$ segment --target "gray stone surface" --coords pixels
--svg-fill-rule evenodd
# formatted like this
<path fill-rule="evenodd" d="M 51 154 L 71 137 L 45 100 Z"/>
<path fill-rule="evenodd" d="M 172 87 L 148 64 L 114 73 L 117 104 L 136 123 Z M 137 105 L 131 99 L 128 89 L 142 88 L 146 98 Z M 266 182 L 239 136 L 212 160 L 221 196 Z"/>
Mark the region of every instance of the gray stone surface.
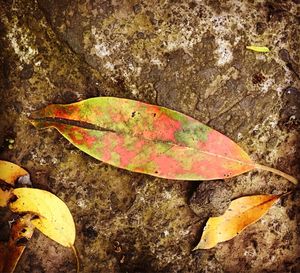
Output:
<path fill-rule="evenodd" d="M 299 272 L 299 195 L 296 191 L 271 208 L 267 215 L 235 238 L 210 250 L 191 251 L 198 241 L 208 216 L 221 214 L 231 200 L 243 195 L 284 192 L 294 188 L 286 180 L 264 172 L 252 172 L 227 181 L 204 182 L 169 181 L 118 169 L 97 161 L 75 148 L 54 130 L 38 131 L 29 124 L 27 116 L 33 111 L 51 103 L 68 103 L 96 96 L 115 96 L 136 99 L 168 107 L 190 115 L 227 135 L 237 142 L 258 162 L 279 168 L 299 178 L 300 56 L 300 8 L 299 1 L 209 1 L 118 1 L 114 0 L 100 1 L 40 0 L 36 1 L 4 0 L 0 2 L 0 61 L 0 132 L 1 158 L 20 164 L 30 172 L 33 185 L 53 192 L 66 202 L 73 214 L 77 229 L 76 246 L 80 253 L 82 272 L 288 272 Z M 16 272 L 75 272 L 75 264 L 71 251 L 58 245 L 36 231 L 19 263 Z M 265 54 L 245 50 L 245 46 L 250 44 L 265 45 L 272 50 Z M 8 138 L 16 140 L 9 148 Z"/>

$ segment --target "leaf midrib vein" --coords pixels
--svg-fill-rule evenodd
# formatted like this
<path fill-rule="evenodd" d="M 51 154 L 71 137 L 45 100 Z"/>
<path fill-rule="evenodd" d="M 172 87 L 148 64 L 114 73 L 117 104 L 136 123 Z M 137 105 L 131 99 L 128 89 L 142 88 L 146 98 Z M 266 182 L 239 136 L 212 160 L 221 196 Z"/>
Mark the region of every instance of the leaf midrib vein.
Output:
<path fill-rule="evenodd" d="M 107 129 L 107 128 L 92 124 L 88 122 L 81 121 L 62 118 L 43 117 L 41 118 L 36 118 L 33 120 L 44 122 L 42 121 L 48 122 L 59 123 L 77 127 L 85 129 L 98 131 L 115 133 L 116 134 L 127 134 L 128 136 L 128 133 L 120 132 L 117 131 L 112 129 Z M 242 161 L 225 156 L 210 152 L 202 150 L 198 150 L 193 147 L 185 146 L 177 144 L 172 142 L 160 140 L 153 140 L 143 137 L 145 136 L 142 137 L 148 141 L 163 143 L 173 146 L 165 151 L 169 150 L 173 147 L 181 147 L 199 151 L 202 153 L 212 156 L 225 159 L 229 161 L 231 161 L 239 163 L 243 165 L 254 165 L 254 163 Z M 136 137 L 138 136 L 133 136 Z"/>

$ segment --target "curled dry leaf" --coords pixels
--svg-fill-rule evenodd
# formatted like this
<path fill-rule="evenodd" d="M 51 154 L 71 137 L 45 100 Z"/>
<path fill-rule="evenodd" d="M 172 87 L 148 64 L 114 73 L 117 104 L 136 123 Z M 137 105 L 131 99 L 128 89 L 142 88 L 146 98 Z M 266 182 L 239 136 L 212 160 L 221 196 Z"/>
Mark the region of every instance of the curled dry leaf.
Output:
<path fill-rule="evenodd" d="M 214 247 L 219 243 L 232 239 L 248 226 L 254 223 L 259 220 L 280 197 L 276 195 L 256 195 L 252 196 L 247 196 L 239 198 L 231 202 L 230 206 L 222 216 L 209 218 L 208 222 L 207 222 L 199 244 L 193 250 L 202 249 L 209 249 Z"/>
<path fill-rule="evenodd" d="M 25 241 L 27 242 L 31 237 L 33 233 L 34 229 L 30 221 L 30 215 L 25 215 L 13 222 L 10 232 L 9 242 L 5 243 L 0 241 L 0 272 L 7 273 L 13 272 L 25 248 Z M 8 203 L 11 196 L 12 191 L 16 181 L 21 177 L 25 176 L 29 176 L 28 172 L 19 166 L 13 163 L 5 161 L 0 160 L 0 180 L 4 182 L 0 182 L 0 207 L 5 207 Z M 23 241 L 23 244 L 19 244 Z"/>
<path fill-rule="evenodd" d="M 31 219 L 32 215 L 26 214 L 18 219 L 13 223 L 11 228 L 10 237 L 4 252 L 3 253 L 3 257 L 1 257 L 1 260 L 4 261 L 3 268 L 0 272 L 9 273 L 13 272 L 22 254 L 25 249 L 27 241 L 31 239 L 34 229 L 33 224 L 32 226 Z"/>
<path fill-rule="evenodd" d="M 0 207 L 4 207 L 7 206 L 9 199 L 11 195 L 11 189 L 8 188 L 4 189 L 0 188 Z"/>
<path fill-rule="evenodd" d="M 252 51 L 265 53 L 270 52 L 270 49 L 268 47 L 262 46 L 246 46 L 246 49 L 252 50 Z"/>
<path fill-rule="evenodd" d="M 44 190 L 28 188 L 19 188 L 13 190 L 13 194 L 16 196 L 16 200 L 10 203 L 9 206 L 11 210 L 17 213 L 30 213 L 36 216 L 31 221 L 34 226 L 47 236 L 58 243 L 66 247 L 70 247 L 73 251 L 76 257 L 77 263 L 77 272 L 79 269 L 79 261 L 77 253 L 74 247 L 75 238 L 76 232 L 73 218 L 67 206 L 63 201 L 53 194 Z"/>
<path fill-rule="evenodd" d="M 13 190 L 13 194 L 17 197 L 17 200 L 9 204 L 10 209 L 14 212 L 19 213 L 30 213 L 37 216 L 32 221 L 33 225 L 48 237 L 66 247 L 70 247 L 74 244 L 75 238 L 75 225 L 71 214 L 67 206 L 63 201 L 53 194 L 44 190 L 28 188 L 19 188 Z"/>
<path fill-rule="evenodd" d="M 0 272 L 3 273 L 4 268 L 7 257 L 7 249 L 6 245 L 5 245 L 2 243 L 0 243 Z"/>
<path fill-rule="evenodd" d="M 204 180 L 221 179 L 235 176 L 251 170 L 255 168 L 264 169 L 283 175 L 292 182 L 296 183 L 296 179 L 274 169 L 255 164 L 251 159 L 248 154 L 229 138 L 196 120 L 181 113 L 166 108 L 126 99 L 106 97 L 88 99 L 80 102 L 66 105 L 50 105 L 32 115 L 32 123 L 39 128 L 54 127 L 73 144 L 86 153 L 97 159 L 118 167 L 132 171 L 169 179 L 188 180 Z"/>

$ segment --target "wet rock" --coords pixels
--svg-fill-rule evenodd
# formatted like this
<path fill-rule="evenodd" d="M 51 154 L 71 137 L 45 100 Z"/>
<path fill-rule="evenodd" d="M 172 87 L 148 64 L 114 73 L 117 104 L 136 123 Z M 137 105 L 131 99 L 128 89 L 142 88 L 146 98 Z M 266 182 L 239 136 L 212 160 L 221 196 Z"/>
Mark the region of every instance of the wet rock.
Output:
<path fill-rule="evenodd" d="M 91 240 L 93 240 L 98 236 L 98 232 L 95 230 L 93 226 L 85 226 L 82 228 L 82 232 L 84 236 Z"/>
<path fill-rule="evenodd" d="M 283 96 L 284 107 L 281 109 L 280 114 L 280 125 L 290 129 L 293 128 L 297 128 L 300 124 L 300 92 L 297 88 L 293 87 L 289 87 L 285 89 L 284 88 L 282 98 Z"/>
<path fill-rule="evenodd" d="M 288 50 L 284 49 L 281 49 L 279 52 L 279 56 L 285 63 L 286 61 L 286 66 L 290 71 L 294 73 L 295 76 L 299 79 L 300 79 L 300 74 L 299 65 L 291 58 L 289 53 Z"/>
<path fill-rule="evenodd" d="M 29 64 L 28 64 L 24 65 L 24 66 L 20 73 L 20 78 L 24 80 L 26 79 L 30 79 L 32 76 L 34 72 L 33 65 Z"/>
<path fill-rule="evenodd" d="M 27 175 L 19 177 L 16 183 L 16 186 L 19 187 L 32 187 L 32 183 L 30 179 L 30 175 Z"/>
<path fill-rule="evenodd" d="M 252 76 L 252 83 L 255 84 L 259 84 L 263 83 L 266 79 L 262 73 L 259 72 L 257 73 Z"/>
<path fill-rule="evenodd" d="M 289 62 L 291 61 L 289 53 L 286 49 L 280 49 L 279 51 L 279 55 L 282 60 L 288 63 Z"/>
<path fill-rule="evenodd" d="M 256 25 L 256 30 L 257 34 L 262 35 L 265 31 L 267 27 L 267 26 L 266 24 L 262 22 L 258 22 Z"/>
<path fill-rule="evenodd" d="M 279 114 L 283 106 L 282 120 L 294 114 L 286 111 L 282 87 L 289 83 L 299 90 L 295 75 L 282 65 L 282 59 L 275 54 L 262 54 L 246 51 L 245 45 L 264 40 L 278 49 L 286 49 L 295 71 L 299 62 L 298 19 L 296 5 L 293 1 L 157 1 L 85 1 L 51 0 L 25 1 L 17 0 L 1 2 L 0 42 L 2 50 L 0 55 L 0 110 L 0 144 L 13 129 L 14 149 L 2 148 L 0 156 L 20 164 L 29 171 L 33 171 L 32 179 L 33 185 L 46 186 L 66 202 L 72 212 L 78 229 L 76 245 L 80 252 L 83 272 L 208 272 L 244 272 L 255 273 L 265 271 L 286 272 L 297 263 L 298 243 L 297 236 L 285 236 L 286 232 L 282 229 L 273 234 L 268 229 L 268 222 L 283 223 L 289 232 L 297 234 L 299 201 L 294 199 L 288 214 L 295 220 L 290 220 L 285 212 L 285 206 L 275 206 L 275 213 L 271 213 L 276 219 L 266 218 L 254 225 L 252 229 L 210 251 L 190 252 L 200 231 L 199 220 L 187 204 L 186 195 L 194 191 L 192 182 L 169 181 L 124 171 L 100 162 L 80 151 L 53 129 L 40 131 L 30 126 L 26 117 L 34 110 L 55 102 L 66 103 L 97 96 L 114 96 L 135 99 L 168 107 L 183 112 L 213 127 L 236 141 L 257 161 L 280 166 L 297 174 L 299 143 L 295 131 L 277 126 Z M 74 260 L 70 251 L 40 235 L 30 241 L 15 272 L 74 272 Z M 201 182 L 190 203 L 203 222 L 210 215 L 223 213 L 231 198 L 231 189 L 222 181 Z M 268 189 L 278 189 L 280 183 L 276 176 L 266 180 L 263 173 L 257 173 L 257 181 L 263 181 L 255 187 L 248 175 L 234 178 L 237 193 L 264 192 Z M 34 174 L 34 170 L 47 171 L 45 179 Z M 293 265 L 285 265 L 284 261 L 292 261 Z M 30 64 L 35 65 L 31 76 Z"/>
<path fill-rule="evenodd" d="M 137 3 L 139 4 L 135 4 L 133 7 L 134 13 L 137 14 L 141 12 L 142 8 L 141 4 Z"/>
<path fill-rule="evenodd" d="M 230 204 L 232 192 L 229 186 L 222 180 L 217 180 L 219 181 L 214 181 L 202 182 L 198 187 L 193 195 L 190 200 L 190 206 L 193 211 L 198 215 L 203 217 L 203 215 L 216 216 L 223 214 Z"/>

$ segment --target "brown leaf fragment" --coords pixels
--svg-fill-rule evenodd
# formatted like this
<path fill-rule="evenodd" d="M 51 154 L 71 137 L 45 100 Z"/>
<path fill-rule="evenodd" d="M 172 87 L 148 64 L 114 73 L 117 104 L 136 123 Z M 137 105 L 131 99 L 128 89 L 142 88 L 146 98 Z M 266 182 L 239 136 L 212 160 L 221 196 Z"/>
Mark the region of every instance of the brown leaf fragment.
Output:
<path fill-rule="evenodd" d="M 4 263 L 6 260 L 7 249 L 5 244 L 2 242 L 0 242 L 0 272 L 3 273 L 4 271 L 3 272 L 4 267 Z"/>
<path fill-rule="evenodd" d="M 4 207 L 7 206 L 9 199 L 11 195 L 11 190 L 7 189 L 9 190 L 4 190 L 0 188 L 0 207 Z"/>
<path fill-rule="evenodd" d="M 252 196 L 247 196 L 236 199 L 232 201 L 229 207 L 223 215 L 218 217 L 211 217 L 206 224 L 205 228 L 200 241 L 198 245 L 193 250 L 202 249 L 209 249 L 215 247 L 218 243 L 226 241 L 232 239 L 242 231 L 248 226 L 254 223 L 260 219 L 280 197 L 281 195 L 256 195 Z"/>
<path fill-rule="evenodd" d="M 0 272 L 6 273 L 10 273 L 14 272 L 16 266 L 26 246 L 27 241 L 31 238 L 34 230 L 34 226 L 31 222 L 32 215 L 27 214 L 16 220 L 12 225 L 11 230 L 11 234 L 8 243 L 5 245 L 0 243 Z M 1 270 L 2 267 L 2 272 Z"/>

